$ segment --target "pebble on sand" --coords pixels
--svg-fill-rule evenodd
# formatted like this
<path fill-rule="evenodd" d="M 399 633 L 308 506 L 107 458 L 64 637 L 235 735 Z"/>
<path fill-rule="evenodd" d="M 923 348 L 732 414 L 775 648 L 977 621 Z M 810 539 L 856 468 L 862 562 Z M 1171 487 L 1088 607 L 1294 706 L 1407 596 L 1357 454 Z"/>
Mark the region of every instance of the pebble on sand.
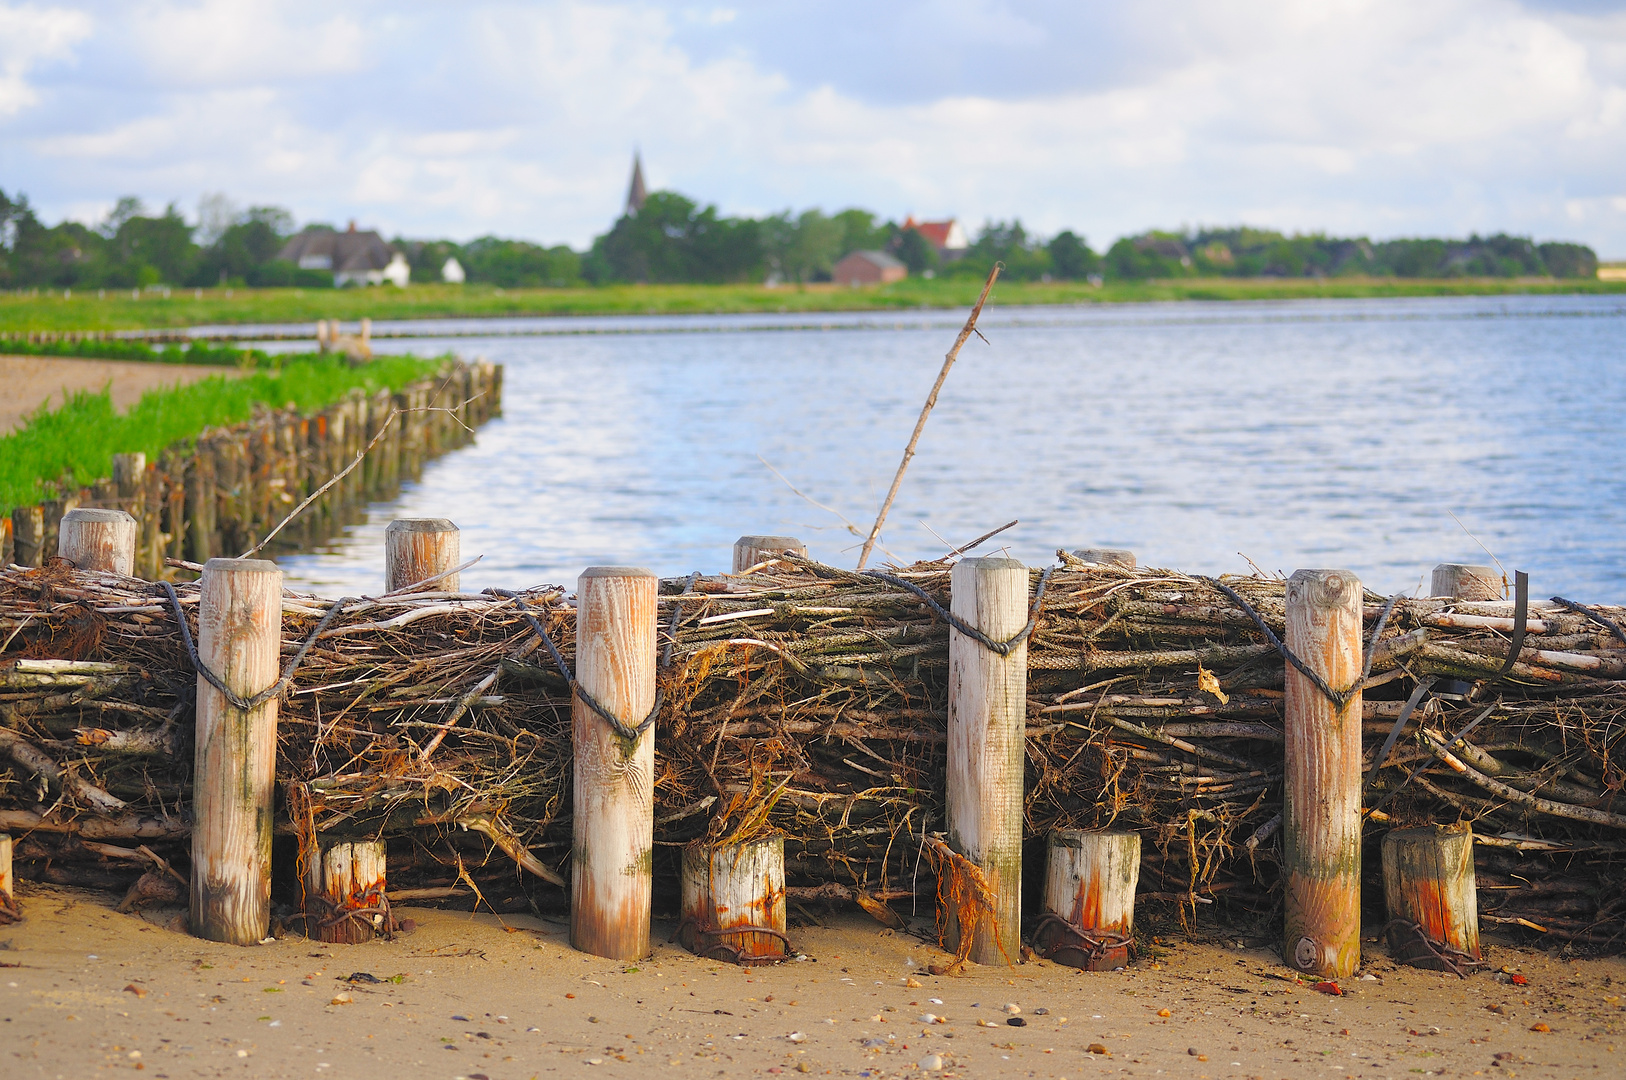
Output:
<path fill-rule="evenodd" d="M 937 1054 L 928 1054 L 918 1062 L 918 1067 L 927 1071 L 937 1071 L 943 1069 L 943 1060 L 941 1056 Z"/>

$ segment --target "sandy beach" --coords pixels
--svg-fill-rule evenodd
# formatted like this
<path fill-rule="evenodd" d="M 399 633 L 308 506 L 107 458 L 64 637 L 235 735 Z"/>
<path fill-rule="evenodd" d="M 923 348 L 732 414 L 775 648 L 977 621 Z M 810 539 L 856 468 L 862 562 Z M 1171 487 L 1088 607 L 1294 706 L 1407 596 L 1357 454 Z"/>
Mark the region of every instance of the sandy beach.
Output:
<path fill-rule="evenodd" d="M 4 355 L 0 357 L 0 383 L 7 391 L 0 399 L 0 435 L 15 429 L 44 402 L 59 407 L 71 393 L 82 390 L 98 391 L 110 385 L 113 404 L 120 412 L 136 403 L 147 390 L 185 384 L 214 375 L 236 376 L 236 369 L 204 366 L 52 357 Z"/>
<path fill-rule="evenodd" d="M 561 1075 L 724 1077 L 801 1073 L 821 1076 L 1084 1077 L 1108 1074 L 1218 1078 L 1474 1076 L 1582 1077 L 1618 1075 L 1626 959 L 1561 961 L 1531 950 L 1492 946 L 1492 970 L 1464 979 L 1392 965 L 1368 942 L 1368 966 L 1335 997 L 1294 981 L 1271 951 L 1224 942 L 1192 945 L 1175 936 L 1123 972 L 1091 974 L 1041 961 L 933 978 L 926 966 L 947 959 L 936 946 L 849 912 L 791 934 L 805 959 L 749 970 L 696 958 L 664 941 L 672 926 L 657 920 L 654 956 L 631 965 L 573 953 L 562 921 L 448 911 L 404 910 L 416 930 L 359 947 L 326 945 L 292 934 L 254 949 L 216 945 L 177 932 L 178 908 L 123 915 L 105 893 L 22 883 L 23 923 L 0 929 L 0 1047 L 9 1077 L 86 1077 L 107 1070 L 131 1070 L 162 1078 L 237 1076 L 365 1077 L 383 1075 L 490 1080 Z"/>

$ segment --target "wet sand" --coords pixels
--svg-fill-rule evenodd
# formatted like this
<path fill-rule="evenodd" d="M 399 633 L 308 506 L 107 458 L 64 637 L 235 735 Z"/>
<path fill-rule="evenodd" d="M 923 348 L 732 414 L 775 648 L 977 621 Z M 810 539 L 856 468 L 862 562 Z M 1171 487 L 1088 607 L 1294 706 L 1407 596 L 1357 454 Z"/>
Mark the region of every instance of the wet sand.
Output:
<path fill-rule="evenodd" d="M 693 957 L 663 940 L 672 926 L 657 920 L 655 954 L 639 964 L 622 964 L 574 953 L 562 922 L 429 910 L 400 911 L 419 923 L 413 932 L 361 946 L 326 946 L 295 935 L 247 949 L 204 942 L 175 931 L 177 909 L 118 914 L 112 896 L 23 882 L 24 923 L 0 929 L 0 1046 L 6 1077 L 85 1077 L 107 1070 L 133 1070 L 161 1078 L 236 1076 L 514 1078 L 549 1076 L 728 1077 L 795 1073 L 860 1077 L 937 1076 L 1262 1078 L 1459 1076 L 1594 1077 L 1620 1076 L 1626 960 L 1561 961 L 1530 950 L 1493 946 L 1489 959 L 1528 978 L 1527 986 L 1491 971 L 1465 979 L 1393 966 L 1369 943 L 1368 980 L 1347 981 L 1339 998 L 1293 982 L 1270 951 L 1171 941 L 1124 972 L 1087 974 L 1045 962 L 933 978 L 925 968 L 947 957 L 937 948 L 853 914 L 791 933 L 807 960 L 748 970 Z"/>
<path fill-rule="evenodd" d="M 236 369 L 208 366 L 10 355 L 0 357 L 0 384 L 6 391 L 0 398 L 0 435 L 11 431 L 47 401 L 58 408 L 72 392 L 83 390 L 98 391 L 110 385 L 114 407 L 121 411 L 136 403 L 145 392 L 156 388 L 187 384 L 214 375 L 236 376 Z"/>

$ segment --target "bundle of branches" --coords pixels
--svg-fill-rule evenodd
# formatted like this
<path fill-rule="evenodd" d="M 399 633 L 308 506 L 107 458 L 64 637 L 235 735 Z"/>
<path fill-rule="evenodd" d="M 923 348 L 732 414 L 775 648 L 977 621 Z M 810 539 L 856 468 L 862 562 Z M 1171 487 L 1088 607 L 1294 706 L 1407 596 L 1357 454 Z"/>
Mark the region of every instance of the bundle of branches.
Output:
<path fill-rule="evenodd" d="M 949 565 L 920 563 L 879 577 L 786 558 L 737 574 L 662 582 L 663 711 L 657 727 L 656 844 L 783 832 L 793 895 L 854 895 L 864 902 L 936 891 L 923 840 L 943 826 L 948 627 L 919 592 L 948 603 Z M 1258 576 L 1217 582 L 1176 573 L 1087 565 L 1063 556 L 1029 641 L 1027 829 L 1036 842 L 1052 827 L 1132 827 L 1147 836 L 1141 899 L 1172 901 L 1188 912 L 1210 903 L 1260 916 L 1276 905 L 1275 831 L 1280 821 L 1283 657 L 1258 624 L 1283 633 L 1285 583 Z M 279 778 L 287 797 L 278 828 L 303 835 L 386 835 L 411 839 L 392 848 L 391 883 L 434 887 L 523 864 L 541 877 L 557 874 L 569 850 L 569 689 L 518 607 L 542 614 L 546 632 L 573 664 L 574 615 L 563 589 L 538 587 L 518 597 L 416 593 L 346 602 L 308 652 L 281 704 Z M 1481 836 L 1487 917 L 1602 946 L 1622 931 L 1618 864 L 1626 818 L 1615 813 L 1625 648 L 1609 624 L 1622 611 L 1535 604 L 1531 635 L 1503 678 L 1513 606 L 1367 595 L 1368 635 L 1389 608 L 1363 691 L 1371 827 L 1470 818 Z M 0 779 L 0 824 L 104 842 L 184 836 L 194 675 L 166 600 L 142 582 L 50 568 L 0 571 L 0 709 L 13 771 Z M 286 596 L 283 651 L 294 654 L 331 602 Z M 1384 746 L 1414 689 L 1428 683 L 1390 749 Z M 183 609 L 196 605 L 196 587 L 180 587 Z"/>

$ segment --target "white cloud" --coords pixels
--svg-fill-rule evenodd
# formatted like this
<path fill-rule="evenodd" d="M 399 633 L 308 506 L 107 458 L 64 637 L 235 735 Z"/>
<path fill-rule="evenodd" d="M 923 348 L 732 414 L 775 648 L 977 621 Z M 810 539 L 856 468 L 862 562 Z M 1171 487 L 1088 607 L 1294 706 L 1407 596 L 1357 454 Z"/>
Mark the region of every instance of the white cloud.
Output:
<path fill-rule="evenodd" d="M 0 73 L 82 44 L 78 71 L 51 84 L 62 105 L 45 105 L 25 82 L 6 122 L 7 83 L 0 78 L 0 128 L 14 176 L 43 208 L 102 203 L 126 191 L 190 205 L 201 191 L 226 190 L 241 203 L 282 202 L 304 218 L 359 219 L 411 235 L 513 235 L 580 244 L 607 226 L 619 207 L 632 147 L 641 146 L 652 181 L 741 212 L 862 205 L 887 215 L 956 213 L 970 222 L 1018 216 L 1037 229 L 1081 228 L 1097 243 L 1151 226 L 1224 221 L 1380 235 L 1506 230 L 1587 239 L 1608 253 L 1626 253 L 1626 13 L 1591 14 L 1528 8 L 1507 0 L 1156 1 L 1132 6 L 979 0 L 913 0 L 896 8 L 833 1 L 829 13 L 787 3 L 729 9 L 688 4 L 441 4 L 150 2 L 139 7 L 90 17 L 56 8 L 57 43 L 16 62 L 0 43 Z M 899 58 L 878 67 L 871 44 Z"/>
<path fill-rule="evenodd" d="M 28 75 L 39 63 L 69 55 L 70 47 L 91 33 L 91 20 L 83 13 L 59 7 L 14 6 L 0 5 L 0 118 L 15 113 L 38 102 L 38 94 L 28 81 Z"/>

